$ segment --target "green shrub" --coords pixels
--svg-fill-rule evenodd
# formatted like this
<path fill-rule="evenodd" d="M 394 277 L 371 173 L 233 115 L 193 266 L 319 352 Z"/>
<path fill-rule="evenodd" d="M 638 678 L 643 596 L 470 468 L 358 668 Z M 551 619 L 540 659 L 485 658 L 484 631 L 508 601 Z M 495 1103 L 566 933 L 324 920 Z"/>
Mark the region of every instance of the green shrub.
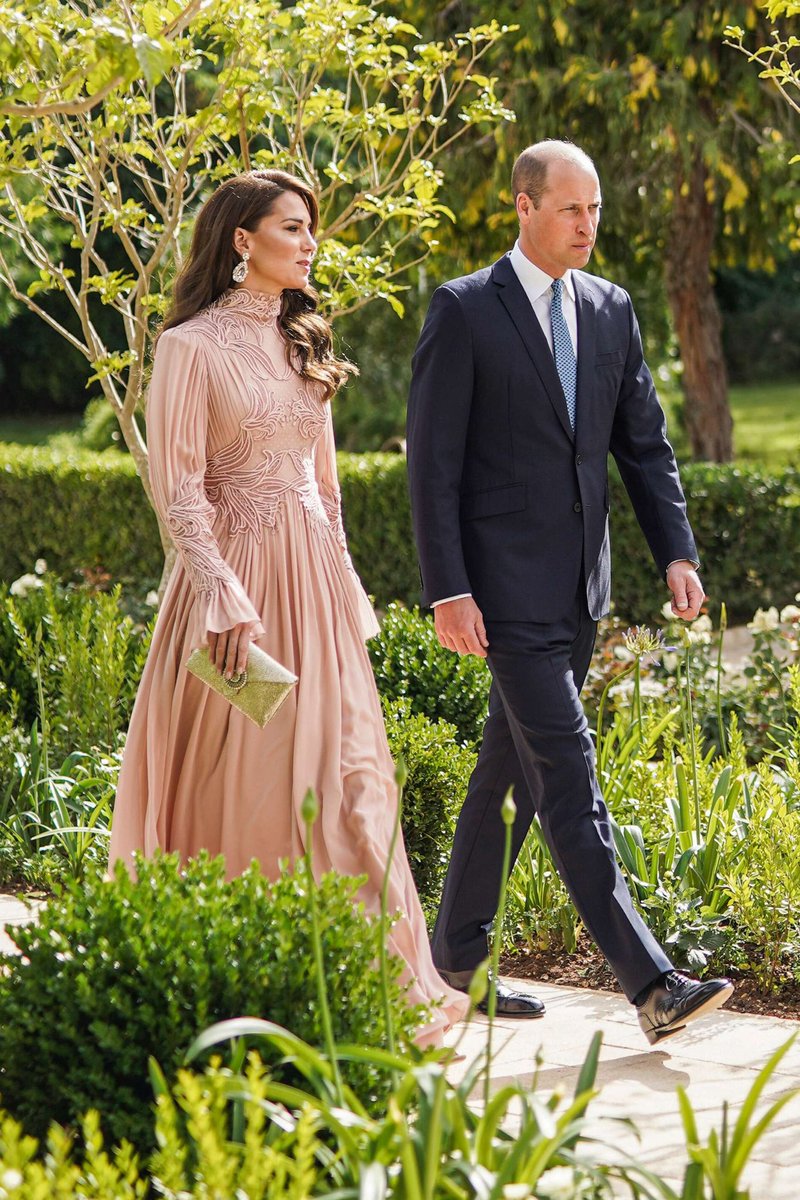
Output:
<path fill-rule="evenodd" d="M 746 853 L 735 862 L 722 864 L 723 885 L 730 897 L 730 905 L 736 916 L 736 937 L 731 939 L 731 951 L 735 965 L 752 973 L 761 987 L 772 992 L 789 975 L 800 973 L 800 810 L 797 794 L 793 807 L 780 780 L 763 764 L 759 767 L 758 786 L 752 788 L 752 805 L 748 820 Z"/>
<path fill-rule="evenodd" d="M 445 722 L 433 722 L 421 714 L 414 714 L 407 699 L 392 701 L 384 699 L 383 708 L 388 741 L 394 758 L 404 757 L 408 774 L 403 797 L 402 827 L 405 844 L 418 892 L 429 917 L 435 915 L 450 854 L 454 825 L 477 757 L 473 751 L 458 744 L 455 727 Z"/>
<path fill-rule="evenodd" d="M 105 1144 L 99 1116 L 95 1110 L 82 1119 L 77 1149 L 73 1134 L 53 1123 L 48 1134 L 45 1154 L 16 1121 L 0 1113 L 0 1196 L 19 1200 L 42 1200 L 46 1197 L 79 1197 L 83 1200 L 132 1200 L 157 1195 L 203 1200 L 209 1197 L 302 1200 L 318 1192 L 314 1184 L 323 1171 L 326 1150 L 316 1127 L 317 1117 L 309 1108 L 291 1122 L 291 1136 L 276 1145 L 264 1100 L 266 1089 L 263 1070 L 252 1062 L 243 1081 L 248 1097 L 243 1103 L 242 1143 L 230 1139 L 230 1073 L 212 1066 L 204 1075 L 182 1070 L 174 1087 L 160 1096 L 154 1122 L 154 1138 L 159 1148 L 147 1165 L 139 1162 L 129 1144 L 113 1150 Z"/>
<path fill-rule="evenodd" d="M 153 580 L 160 574 L 162 557 L 156 521 L 144 497 L 131 457 L 113 452 L 57 454 L 43 449 L 0 445 L 0 522 L 4 535 L 0 551 L 0 579 L 12 580 L 29 570 L 40 556 L 63 578 L 72 578 L 76 570 L 101 566 L 116 580 Z M 748 467 L 687 463 L 681 470 L 703 566 L 703 579 L 714 604 L 725 600 L 731 620 L 747 619 L 759 605 L 784 602 L 800 589 L 800 559 L 790 553 L 776 554 L 776 547 L 790 548 L 800 543 L 800 471 L 790 468 L 771 473 Z M 408 503 L 405 459 L 401 454 L 338 455 L 345 521 L 354 560 L 367 589 L 382 607 L 397 599 L 418 604 L 420 588 Z M 614 596 L 617 612 L 633 623 L 656 618 L 664 601 L 664 582 L 658 578 L 620 481 L 612 471 L 612 542 L 614 549 Z"/>
<path fill-rule="evenodd" d="M 9 687 L 0 697 L 0 709 L 16 712 L 18 722 L 28 729 L 37 719 L 47 724 L 49 749 L 54 758 L 63 758 L 74 750 L 86 751 L 96 746 L 112 751 L 127 725 L 149 645 L 150 631 L 137 626 L 121 611 L 119 587 L 107 594 L 62 587 L 47 578 L 21 596 L 10 596 L 6 587 L 0 587 L 0 673 Z M 40 713 L 39 683 L 45 710 Z"/>
<path fill-rule="evenodd" d="M 104 396 L 99 396 L 90 401 L 85 409 L 77 439 L 80 446 L 87 450 L 101 452 L 110 449 L 116 449 L 123 453 L 128 452 L 116 414 Z M 145 424 L 143 414 L 138 411 L 134 414 L 136 422 L 143 436 L 145 432 Z"/>
<path fill-rule="evenodd" d="M 103 566 L 115 581 L 158 579 L 163 561 L 156 520 L 145 498 L 131 456 L 110 452 L 100 455 L 85 450 L 61 454 L 37 447 L 0 446 L 0 525 L 4 531 L 0 553 L 0 578 L 9 581 L 31 570 L 36 559 L 45 558 L 51 570 L 64 579 L 72 579 L 77 570 Z"/>
<path fill-rule="evenodd" d="M 731 623 L 749 619 L 757 607 L 773 603 L 784 604 L 800 589 L 800 558 L 788 550 L 800 544 L 800 470 L 793 467 L 770 473 L 751 467 L 697 463 L 683 464 L 681 475 L 701 563 L 701 576 L 713 610 L 725 602 Z M 617 614 L 633 621 L 656 620 L 667 596 L 664 582 L 659 578 L 619 478 L 612 471 L 610 492 L 613 565 L 612 594 Z"/>
<path fill-rule="evenodd" d="M 369 642 L 368 647 L 379 691 L 383 697 L 391 699 L 409 699 L 411 712 L 424 714 L 434 720 L 444 720 L 455 726 L 461 741 L 475 743 L 480 740 L 487 711 L 490 677 L 485 662 L 473 656 L 460 656 L 442 647 L 436 634 L 433 620 L 416 609 L 409 610 L 400 604 L 390 604 L 383 620 L 380 634 Z"/>
<path fill-rule="evenodd" d="M 97 878 L 71 885 L 41 910 L 38 922 L 14 931 L 21 955 L 0 956 L 0 1093 L 7 1108 L 35 1136 L 44 1134 L 51 1120 L 72 1124 L 92 1106 L 100 1111 L 105 1134 L 115 1141 L 126 1137 L 141 1149 L 152 1145 L 148 1056 L 154 1055 L 170 1079 L 194 1037 L 212 1021 L 246 1015 L 260 1015 L 285 1026 L 312 1043 L 322 1044 L 310 933 L 311 921 L 305 864 L 270 884 L 255 867 L 225 883 L 223 860 L 202 856 L 180 869 L 176 856 L 157 856 L 137 863 L 138 881 L 130 880 L 121 864 L 112 883 Z M 320 883 L 318 900 L 324 923 L 324 966 L 336 1041 L 386 1045 L 386 1032 L 379 972 L 380 923 L 353 902 L 359 881 L 329 874 Z M 397 981 L 401 964 L 390 959 L 390 994 L 398 1045 L 408 1047 L 419 1022 L 420 1010 L 406 1005 Z M 387 1082 L 373 1066 L 353 1064 L 345 1073 L 366 1099 L 381 1096 Z M 279 1077 L 291 1069 L 273 1064 Z"/>

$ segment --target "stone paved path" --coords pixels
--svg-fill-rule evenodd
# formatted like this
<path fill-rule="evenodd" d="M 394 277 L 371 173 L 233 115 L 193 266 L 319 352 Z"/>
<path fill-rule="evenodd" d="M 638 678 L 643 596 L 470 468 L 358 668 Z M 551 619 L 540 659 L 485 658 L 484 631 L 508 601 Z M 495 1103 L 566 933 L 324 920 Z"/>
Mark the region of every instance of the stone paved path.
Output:
<path fill-rule="evenodd" d="M 618 1155 L 628 1151 L 673 1185 L 679 1184 L 687 1157 L 675 1089 L 684 1086 L 696 1113 L 701 1138 L 713 1127 L 720 1128 L 723 1100 L 730 1103 L 731 1121 L 735 1120 L 748 1091 L 768 1057 L 800 1029 L 800 1022 L 721 1011 L 697 1022 L 690 1029 L 650 1049 L 625 999 L 618 994 L 544 984 L 529 985 L 515 978 L 514 986 L 531 990 L 547 1004 L 545 1018 L 532 1021 L 497 1020 L 495 1027 L 493 1085 L 495 1089 L 513 1080 L 531 1081 L 539 1054 L 538 1083 L 546 1094 L 558 1088 L 571 1097 L 580 1066 L 596 1029 L 603 1031 L 603 1042 L 597 1085 L 602 1090 L 589 1108 L 592 1132 L 615 1147 Z M 800 1095 L 789 1102 L 756 1149 L 743 1179 L 751 1187 L 751 1200 L 797 1200 L 800 1195 Z M 783 1059 L 756 1110 L 761 1114 L 778 1096 L 800 1086 L 800 1039 Z M 458 1050 L 470 1061 L 485 1043 L 488 1022 L 480 1018 L 467 1025 Z M 612 1119 L 632 1117 L 638 1127 L 639 1139 L 626 1127 Z M 459 1039 L 455 1030 L 447 1038 L 451 1045 Z M 463 1063 L 450 1068 L 454 1072 L 465 1069 Z"/>

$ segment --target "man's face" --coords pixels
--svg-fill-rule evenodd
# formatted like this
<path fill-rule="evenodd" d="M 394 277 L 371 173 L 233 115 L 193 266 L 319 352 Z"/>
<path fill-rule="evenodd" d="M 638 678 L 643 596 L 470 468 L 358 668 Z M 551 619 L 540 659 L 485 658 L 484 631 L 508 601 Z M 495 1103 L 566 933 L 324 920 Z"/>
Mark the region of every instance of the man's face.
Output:
<path fill-rule="evenodd" d="M 601 213 L 601 195 L 599 181 L 594 171 L 568 162 L 556 160 L 548 164 L 545 189 L 538 210 L 527 195 L 519 194 L 516 205 L 520 223 L 520 246 L 524 254 L 542 270 L 553 278 L 560 278 L 566 270 L 585 267 L 593 249 Z"/>

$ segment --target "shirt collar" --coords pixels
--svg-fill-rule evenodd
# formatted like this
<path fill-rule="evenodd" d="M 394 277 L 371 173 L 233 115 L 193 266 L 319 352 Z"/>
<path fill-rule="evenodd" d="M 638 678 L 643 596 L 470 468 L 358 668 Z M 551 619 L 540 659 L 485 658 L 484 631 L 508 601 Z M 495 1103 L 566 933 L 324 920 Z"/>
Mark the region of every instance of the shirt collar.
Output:
<path fill-rule="evenodd" d="M 528 259 L 522 251 L 518 240 L 510 252 L 509 257 L 513 268 L 531 302 L 537 299 L 551 288 L 553 279 Z M 571 300 L 575 301 L 575 288 L 572 271 L 568 269 L 562 277 L 564 288 Z"/>

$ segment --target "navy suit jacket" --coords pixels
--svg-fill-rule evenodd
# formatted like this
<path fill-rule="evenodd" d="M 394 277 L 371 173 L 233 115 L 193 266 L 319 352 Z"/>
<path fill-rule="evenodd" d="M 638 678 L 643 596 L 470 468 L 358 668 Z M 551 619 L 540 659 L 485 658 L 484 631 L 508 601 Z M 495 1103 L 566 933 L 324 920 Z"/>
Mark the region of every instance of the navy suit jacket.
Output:
<path fill-rule="evenodd" d="M 573 434 L 553 357 L 543 331 L 507 255 L 492 266 L 442 285 L 434 294 L 414 356 L 408 418 L 409 484 L 425 604 L 470 591 L 487 620 L 552 622 L 566 614 L 584 580 L 590 615 L 596 620 L 608 610 L 610 591 L 608 455 L 613 454 L 660 573 L 674 560 L 698 558 L 673 451 L 667 439 L 664 417 L 644 355 L 630 297 L 619 287 L 585 272 L 573 271 L 577 306 L 578 342 L 576 430 Z"/>

